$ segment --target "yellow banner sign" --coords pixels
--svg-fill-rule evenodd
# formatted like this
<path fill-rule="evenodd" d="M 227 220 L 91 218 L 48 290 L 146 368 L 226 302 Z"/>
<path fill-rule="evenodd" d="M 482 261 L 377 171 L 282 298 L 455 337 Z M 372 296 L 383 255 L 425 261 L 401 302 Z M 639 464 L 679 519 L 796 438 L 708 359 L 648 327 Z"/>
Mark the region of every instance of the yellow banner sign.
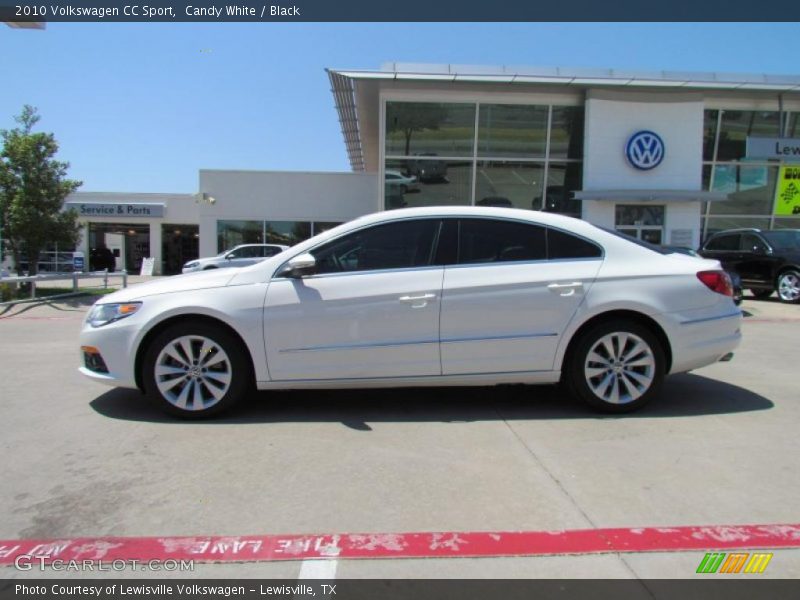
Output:
<path fill-rule="evenodd" d="M 778 183 L 776 187 L 776 195 L 774 209 L 775 216 L 787 216 L 800 215 L 800 166 L 782 166 L 779 171 L 779 176 Z"/>

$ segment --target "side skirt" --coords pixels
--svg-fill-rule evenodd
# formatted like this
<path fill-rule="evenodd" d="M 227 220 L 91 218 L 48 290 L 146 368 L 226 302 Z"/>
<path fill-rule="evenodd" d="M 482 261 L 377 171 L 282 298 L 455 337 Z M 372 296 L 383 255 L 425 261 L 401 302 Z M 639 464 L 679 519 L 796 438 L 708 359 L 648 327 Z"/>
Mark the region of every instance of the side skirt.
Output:
<path fill-rule="evenodd" d="M 560 371 L 531 371 L 527 372 L 496 373 L 435 376 L 382 378 L 371 378 L 318 380 L 258 381 L 257 386 L 258 390 L 281 389 L 337 389 L 360 388 L 408 387 L 449 386 L 487 386 L 505 384 L 544 384 L 557 383 L 560 378 Z"/>

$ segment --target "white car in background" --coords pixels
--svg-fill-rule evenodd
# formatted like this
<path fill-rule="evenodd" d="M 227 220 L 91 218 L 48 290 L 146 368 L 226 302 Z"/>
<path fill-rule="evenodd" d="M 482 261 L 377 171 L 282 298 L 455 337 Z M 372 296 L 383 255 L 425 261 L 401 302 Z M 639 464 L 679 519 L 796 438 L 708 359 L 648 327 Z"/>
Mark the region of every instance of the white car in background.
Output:
<path fill-rule="evenodd" d="M 289 248 L 290 246 L 274 244 L 243 244 L 235 247 L 231 250 L 223 252 L 216 256 L 207 258 L 197 259 L 188 262 L 183 266 L 182 273 L 189 273 L 203 270 L 234 267 L 242 267 L 251 265 L 278 254 Z"/>
<path fill-rule="evenodd" d="M 403 194 L 415 191 L 419 191 L 419 186 L 416 176 L 409 176 L 403 175 L 400 171 L 392 170 L 385 170 L 385 184 L 393 189 L 398 193 Z"/>
<path fill-rule="evenodd" d="M 203 417 L 229 408 L 253 389 L 329 388 L 563 383 L 572 394 L 598 409 L 617 413 L 638 408 L 658 395 L 664 376 L 727 360 L 740 340 L 741 313 L 733 303 L 730 280 L 718 262 L 669 254 L 577 219 L 548 213 L 493 207 L 433 207 L 381 212 L 338 226 L 250 267 L 154 281 L 126 288 L 99 300 L 89 312 L 80 335 L 82 374 L 112 386 L 138 387 L 162 409 L 181 417 Z"/>

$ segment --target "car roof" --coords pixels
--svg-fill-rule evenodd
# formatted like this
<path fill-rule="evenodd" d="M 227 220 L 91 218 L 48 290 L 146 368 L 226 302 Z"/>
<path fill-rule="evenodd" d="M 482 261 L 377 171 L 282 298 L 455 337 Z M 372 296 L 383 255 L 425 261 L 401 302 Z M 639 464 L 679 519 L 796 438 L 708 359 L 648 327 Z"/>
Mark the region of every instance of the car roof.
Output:
<path fill-rule="evenodd" d="M 430 217 L 472 218 L 479 217 L 514 219 L 558 227 L 562 227 L 575 230 L 598 231 L 596 227 L 580 219 L 554 213 L 524 209 L 484 206 L 432 206 L 428 207 L 405 208 L 378 212 L 357 218 L 347 224 L 354 228 L 370 224 L 411 218 Z"/>
<path fill-rule="evenodd" d="M 720 235 L 728 234 L 743 233 L 763 233 L 763 230 L 756 228 L 737 228 L 735 229 L 730 229 L 717 232 L 713 233 L 712 237 Z"/>

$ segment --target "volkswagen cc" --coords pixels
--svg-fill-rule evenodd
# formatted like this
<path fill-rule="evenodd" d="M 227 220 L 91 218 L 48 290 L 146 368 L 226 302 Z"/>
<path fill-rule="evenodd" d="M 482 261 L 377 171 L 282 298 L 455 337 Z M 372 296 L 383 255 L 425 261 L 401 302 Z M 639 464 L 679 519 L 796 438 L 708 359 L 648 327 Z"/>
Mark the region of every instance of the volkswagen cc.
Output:
<path fill-rule="evenodd" d="M 548 213 L 493 207 L 429 207 L 375 213 L 338 226 L 259 263 L 242 269 L 199 272 L 136 285 L 102 298 L 88 313 L 80 337 L 80 371 L 91 379 L 114 386 L 138 388 L 162 409 L 179 417 L 204 417 L 227 410 L 251 390 L 418 386 L 453 386 L 562 383 L 571 394 L 598 410 L 621 412 L 637 409 L 658 395 L 664 377 L 728 359 L 740 340 L 741 312 L 734 306 L 730 279 L 717 261 L 677 256 L 577 219 Z"/>

